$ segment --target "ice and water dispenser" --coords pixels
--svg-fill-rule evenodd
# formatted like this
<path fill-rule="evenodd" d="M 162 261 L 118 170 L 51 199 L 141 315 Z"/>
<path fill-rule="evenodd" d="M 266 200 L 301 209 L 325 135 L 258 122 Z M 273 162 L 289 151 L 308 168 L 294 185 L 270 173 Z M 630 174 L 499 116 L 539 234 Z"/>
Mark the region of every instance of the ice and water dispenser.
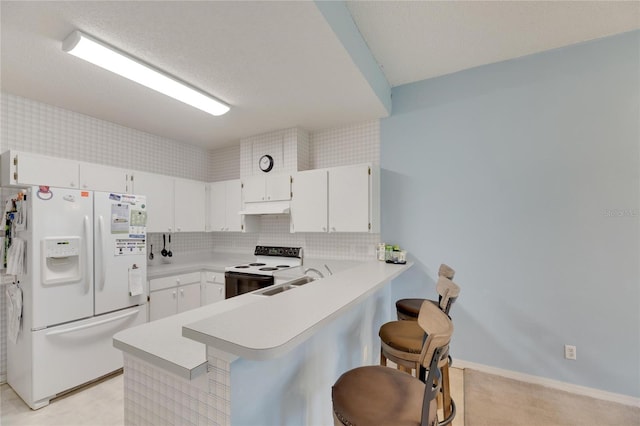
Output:
<path fill-rule="evenodd" d="M 81 237 L 61 238 L 57 237 L 42 239 L 42 248 L 41 252 L 42 264 L 42 284 L 56 284 L 79 281 L 81 278 Z"/>

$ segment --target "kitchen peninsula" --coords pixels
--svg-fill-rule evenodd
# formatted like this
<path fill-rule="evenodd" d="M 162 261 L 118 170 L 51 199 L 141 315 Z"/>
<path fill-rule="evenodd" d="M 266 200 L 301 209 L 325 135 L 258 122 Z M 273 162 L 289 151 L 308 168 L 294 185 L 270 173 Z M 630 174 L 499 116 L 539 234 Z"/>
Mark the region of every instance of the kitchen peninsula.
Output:
<path fill-rule="evenodd" d="M 269 296 L 256 292 L 242 295 L 118 333 L 114 338 L 114 346 L 124 351 L 125 419 L 127 424 L 154 424 L 275 425 L 332 424 L 330 388 L 339 375 L 350 368 L 378 362 L 379 344 L 377 334 L 380 325 L 391 319 L 390 281 L 409 268 L 412 264 L 396 265 L 371 260 L 316 281 Z"/>

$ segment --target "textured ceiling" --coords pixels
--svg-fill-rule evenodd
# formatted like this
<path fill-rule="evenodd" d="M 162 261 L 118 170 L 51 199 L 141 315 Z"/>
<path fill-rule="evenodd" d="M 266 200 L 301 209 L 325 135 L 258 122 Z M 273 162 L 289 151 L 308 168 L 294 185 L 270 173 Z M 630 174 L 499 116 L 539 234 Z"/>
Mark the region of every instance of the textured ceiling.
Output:
<path fill-rule="evenodd" d="M 1 90 L 182 142 L 212 148 L 237 142 L 241 137 L 297 126 L 310 130 L 329 128 L 386 116 L 386 110 L 314 2 L 184 1 L 50 1 L 0 1 Z M 640 28 L 640 2 L 520 1 L 498 2 L 464 1 L 360 1 L 347 3 L 356 24 L 392 87 L 485 64 Z M 76 28 L 105 41 L 231 104 L 232 111 L 216 118 L 130 82 L 62 52 L 61 41 Z"/>
<path fill-rule="evenodd" d="M 298 126 L 311 130 L 331 127 L 384 116 L 387 112 L 362 76 L 313 2 L 116 2 L 21 2 L 1 1 L 1 90 L 179 141 L 211 147 L 227 144 L 240 138 L 273 130 Z M 75 29 L 79 29 L 127 52 L 219 98 L 232 106 L 232 111 L 221 117 L 214 117 L 119 77 L 61 51 L 61 41 Z"/>
<path fill-rule="evenodd" d="M 391 85 L 396 86 L 455 72 L 477 66 L 501 61 L 640 28 L 640 1 L 390 1 L 348 1 L 348 6 L 361 32 Z"/>

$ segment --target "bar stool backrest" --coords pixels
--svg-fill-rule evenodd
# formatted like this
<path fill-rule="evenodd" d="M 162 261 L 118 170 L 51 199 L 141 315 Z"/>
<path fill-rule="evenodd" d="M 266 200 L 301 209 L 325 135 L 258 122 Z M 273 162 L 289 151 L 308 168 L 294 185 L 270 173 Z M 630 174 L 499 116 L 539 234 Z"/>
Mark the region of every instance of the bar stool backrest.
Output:
<path fill-rule="evenodd" d="M 437 283 L 436 288 L 437 292 L 439 295 L 439 306 L 442 311 L 447 314 L 449 313 L 451 307 L 457 298 L 460 291 L 460 287 L 448 278 L 440 276 Z"/>
<path fill-rule="evenodd" d="M 439 276 L 443 276 L 451 280 L 453 279 L 456 271 L 449 266 L 445 264 L 441 264 L 439 268 L 438 275 Z"/>
<path fill-rule="evenodd" d="M 450 341 L 453 331 L 453 324 L 450 318 L 436 305 L 427 300 L 422 304 L 418 318 L 418 324 L 425 332 L 427 336 L 422 348 L 421 354 L 419 360 L 420 364 L 425 368 L 429 368 L 436 350 L 442 348 L 446 348 Z"/>

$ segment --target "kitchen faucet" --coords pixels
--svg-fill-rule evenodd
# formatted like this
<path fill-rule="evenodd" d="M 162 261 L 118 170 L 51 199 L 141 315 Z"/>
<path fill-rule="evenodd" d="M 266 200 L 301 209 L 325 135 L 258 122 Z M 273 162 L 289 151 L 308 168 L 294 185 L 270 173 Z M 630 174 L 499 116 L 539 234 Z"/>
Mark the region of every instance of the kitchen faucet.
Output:
<path fill-rule="evenodd" d="M 307 273 L 311 271 L 316 273 L 321 277 L 319 278 L 324 278 L 324 276 L 322 272 L 314 268 L 311 268 L 311 267 L 304 270 L 304 274 L 307 275 Z"/>

